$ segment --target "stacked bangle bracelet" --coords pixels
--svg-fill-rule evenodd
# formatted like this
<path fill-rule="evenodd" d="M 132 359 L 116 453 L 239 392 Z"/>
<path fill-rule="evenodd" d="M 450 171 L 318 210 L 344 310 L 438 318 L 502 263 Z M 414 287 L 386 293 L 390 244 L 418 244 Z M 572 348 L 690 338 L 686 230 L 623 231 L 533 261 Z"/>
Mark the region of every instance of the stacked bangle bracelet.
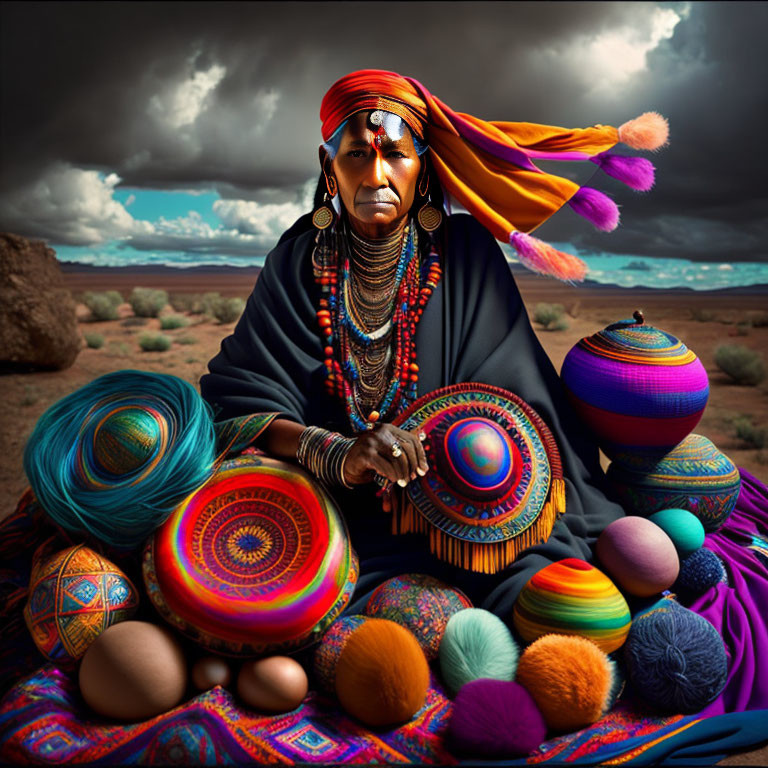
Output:
<path fill-rule="evenodd" d="M 338 433 L 329 431 L 315 426 L 310 426 L 303 431 L 300 437 L 297 452 L 297 460 L 320 480 L 328 484 L 342 485 L 347 488 L 353 488 L 344 479 L 343 469 L 346 458 L 357 438 L 346 438 Z"/>

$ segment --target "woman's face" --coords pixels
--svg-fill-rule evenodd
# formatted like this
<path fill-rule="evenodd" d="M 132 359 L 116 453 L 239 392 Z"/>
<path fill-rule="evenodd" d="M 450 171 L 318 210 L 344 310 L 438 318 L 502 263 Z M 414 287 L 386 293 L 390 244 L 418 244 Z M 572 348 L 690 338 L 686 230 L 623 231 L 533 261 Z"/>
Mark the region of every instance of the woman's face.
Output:
<path fill-rule="evenodd" d="M 368 238 L 382 238 L 403 226 L 414 199 L 422 163 L 415 149 L 410 130 L 403 124 L 400 136 L 387 133 L 370 122 L 371 111 L 357 113 L 350 118 L 344 130 L 338 152 L 332 162 L 331 171 L 337 182 L 341 201 L 349 216 L 351 224 L 357 233 Z M 383 113 L 377 112 L 377 118 Z"/>

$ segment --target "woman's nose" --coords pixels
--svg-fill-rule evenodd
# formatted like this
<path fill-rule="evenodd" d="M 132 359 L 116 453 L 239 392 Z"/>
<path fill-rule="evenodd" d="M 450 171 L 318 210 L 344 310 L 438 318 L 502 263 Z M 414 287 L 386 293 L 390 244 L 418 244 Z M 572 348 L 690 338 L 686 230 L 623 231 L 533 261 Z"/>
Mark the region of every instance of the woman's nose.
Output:
<path fill-rule="evenodd" d="M 371 186 L 376 188 L 388 186 L 388 183 L 386 174 L 384 161 L 379 151 L 375 150 L 373 154 L 372 161 L 369 168 L 368 178 L 368 182 Z"/>

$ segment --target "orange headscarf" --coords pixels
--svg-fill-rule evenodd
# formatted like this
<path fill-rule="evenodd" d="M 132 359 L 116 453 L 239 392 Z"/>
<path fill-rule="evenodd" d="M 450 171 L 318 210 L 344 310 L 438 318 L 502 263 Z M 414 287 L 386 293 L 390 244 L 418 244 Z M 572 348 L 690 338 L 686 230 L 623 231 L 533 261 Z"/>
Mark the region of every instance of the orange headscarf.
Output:
<path fill-rule="evenodd" d="M 618 225 L 618 208 L 605 194 L 541 170 L 533 163 L 534 159 L 591 161 L 635 189 L 648 190 L 653 184 L 654 168 L 648 160 L 606 154 L 621 140 L 636 149 L 657 149 L 667 142 L 668 129 L 666 120 L 656 113 L 647 113 L 618 127 L 596 125 L 582 130 L 526 123 L 485 121 L 468 114 L 455 112 L 414 79 L 383 70 L 361 70 L 342 77 L 325 93 L 320 112 L 323 140 L 327 142 L 339 127 L 357 111 L 381 109 L 399 115 L 419 138 L 428 140 L 431 161 L 445 190 L 500 240 L 512 244 L 526 267 L 567 280 L 582 280 L 587 272 L 584 262 L 528 235 L 566 203 L 601 229 L 610 230 Z"/>

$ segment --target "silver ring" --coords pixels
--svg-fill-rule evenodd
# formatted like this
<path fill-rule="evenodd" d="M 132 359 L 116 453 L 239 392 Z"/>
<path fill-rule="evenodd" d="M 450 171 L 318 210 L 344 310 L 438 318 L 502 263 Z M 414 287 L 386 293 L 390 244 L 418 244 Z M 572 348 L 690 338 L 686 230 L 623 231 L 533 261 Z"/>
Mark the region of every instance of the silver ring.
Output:
<path fill-rule="evenodd" d="M 391 446 L 393 458 L 399 458 L 402 454 L 402 447 L 398 441 L 394 441 Z"/>
<path fill-rule="evenodd" d="M 389 483 L 388 479 L 383 476 L 379 474 L 375 474 L 374 478 L 374 482 L 379 486 L 383 488 Z"/>

